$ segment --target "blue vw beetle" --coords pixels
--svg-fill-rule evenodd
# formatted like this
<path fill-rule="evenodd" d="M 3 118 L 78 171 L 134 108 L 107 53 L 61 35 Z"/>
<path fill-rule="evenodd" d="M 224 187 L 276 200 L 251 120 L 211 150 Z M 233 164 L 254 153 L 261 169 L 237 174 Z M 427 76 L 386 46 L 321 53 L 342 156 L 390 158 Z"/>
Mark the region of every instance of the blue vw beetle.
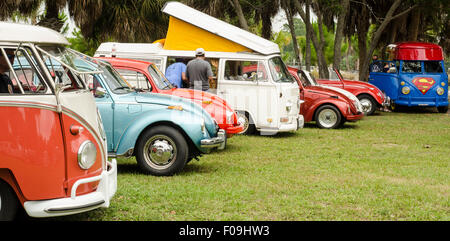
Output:
<path fill-rule="evenodd" d="M 172 175 L 180 171 L 192 159 L 204 153 L 208 153 L 214 148 L 225 149 L 226 138 L 225 131 L 220 129 L 214 119 L 200 106 L 191 101 L 176 96 L 150 93 L 138 92 L 130 87 L 127 83 L 109 63 L 84 56 L 87 61 L 83 63 L 76 63 L 76 68 L 86 70 L 86 68 L 92 71 L 90 75 L 85 75 L 84 79 L 90 86 L 95 97 L 97 106 L 101 115 L 107 138 L 109 156 L 135 156 L 140 167 L 147 173 L 154 175 Z"/>

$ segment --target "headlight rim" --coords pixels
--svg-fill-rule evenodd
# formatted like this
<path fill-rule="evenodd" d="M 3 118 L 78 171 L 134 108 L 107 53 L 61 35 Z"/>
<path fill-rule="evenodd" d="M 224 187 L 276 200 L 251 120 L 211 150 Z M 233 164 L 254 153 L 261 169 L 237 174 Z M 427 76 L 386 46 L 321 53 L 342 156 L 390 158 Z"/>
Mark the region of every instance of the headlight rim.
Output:
<path fill-rule="evenodd" d="M 78 164 L 81 169 L 87 170 L 91 168 L 95 163 L 97 158 L 97 149 L 95 145 L 92 141 L 88 140 L 85 140 L 80 146 L 78 150 L 77 155 Z M 85 153 L 86 148 L 90 148 L 95 151 L 95 154 L 93 160 L 91 160 L 85 161 L 85 158 L 83 158 Z"/>
<path fill-rule="evenodd" d="M 411 90 L 408 86 L 403 86 L 401 90 L 402 94 L 407 95 L 409 94 Z"/>

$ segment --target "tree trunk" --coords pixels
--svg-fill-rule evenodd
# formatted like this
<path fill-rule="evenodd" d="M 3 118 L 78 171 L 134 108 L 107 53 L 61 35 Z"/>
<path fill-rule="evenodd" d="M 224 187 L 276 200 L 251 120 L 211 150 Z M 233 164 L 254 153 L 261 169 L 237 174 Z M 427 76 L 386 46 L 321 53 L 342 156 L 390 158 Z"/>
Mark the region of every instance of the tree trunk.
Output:
<path fill-rule="evenodd" d="M 395 1 L 391 6 L 386 15 L 383 21 L 377 29 L 373 35 L 372 39 L 370 43 L 368 52 L 367 52 L 364 60 L 363 63 L 362 69 L 360 69 L 360 80 L 368 81 L 368 77 L 369 69 L 368 69 L 371 57 L 374 51 L 383 32 L 391 20 L 400 16 L 406 13 L 414 8 L 416 6 L 414 6 L 403 12 L 394 16 L 393 15 L 394 13 L 401 3 L 401 0 L 395 0 Z"/>
<path fill-rule="evenodd" d="M 364 65 L 363 62 L 365 59 L 367 51 L 367 35 L 369 28 L 370 23 L 369 22 L 369 13 L 368 9 L 366 5 L 367 4 L 365 0 L 363 0 L 361 5 L 359 5 L 357 10 L 355 11 L 358 11 L 358 19 L 356 22 L 356 30 L 358 46 L 358 58 L 357 63 L 359 74 L 359 80 L 363 80 L 362 74 L 362 70 Z"/>
<path fill-rule="evenodd" d="M 309 32 L 310 31 L 306 31 L 306 37 L 305 35 L 306 40 L 305 53 L 305 61 L 306 69 L 307 71 L 311 71 L 311 36 Z M 306 13 L 305 14 L 307 19 L 310 19 L 310 0 L 307 0 L 306 3 L 305 9 Z"/>
<path fill-rule="evenodd" d="M 244 30 L 249 31 L 249 28 L 245 17 L 243 13 L 242 8 L 239 2 L 239 0 L 233 0 L 232 3 L 233 6 L 236 11 L 237 17 L 238 15 L 239 22 L 241 26 Z"/>
<path fill-rule="evenodd" d="M 341 0 L 342 10 L 339 12 L 337 24 L 335 36 L 334 47 L 334 52 L 333 67 L 337 69 L 340 69 L 341 56 L 341 48 L 343 36 L 344 26 L 345 26 L 346 18 L 347 13 L 349 4 L 349 0 Z"/>
<path fill-rule="evenodd" d="M 323 31 L 322 34 L 322 40 L 320 43 L 315 33 L 312 25 L 310 21 L 306 16 L 306 14 L 299 2 L 300 1 L 294 1 L 296 8 L 304 22 L 306 26 L 306 30 L 310 33 L 311 39 L 316 50 L 319 68 L 319 74 L 320 78 L 325 78 L 326 80 L 329 76 L 329 72 L 328 72 L 326 60 L 324 55 L 323 46 Z M 322 18 L 318 17 L 319 21 L 319 25 L 321 24 L 321 19 Z M 319 26 L 319 35 L 321 30 Z M 317 14 L 318 16 L 321 14 Z"/>
<path fill-rule="evenodd" d="M 268 40 L 272 39 L 271 38 L 272 32 L 272 26 L 270 14 L 268 14 L 269 10 L 267 9 L 263 9 L 261 18 L 262 22 L 262 37 Z"/>
<path fill-rule="evenodd" d="M 408 31 L 408 40 L 413 41 L 417 41 L 419 32 L 420 20 L 422 19 L 420 18 L 421 14 L 420 9 L 416 9 L 412 11 L 410 15 L 410 21 Z"/>
<path fill-rule="evenodd" d="M 294 51 L 295 57 L 295 61 L 299 63 L 300 67 L 301 65 L 301 60 L 299 52 L 297 40 L 295 32 L 295 28 L 294 24 L 293 15 L 291 11 L 288 6 L 285 6 L 285 11 L 288 22 L 288 24 L 290 31 L 292 39 L 292 43 Z"/>
<path fill-rule="evenodd" d="M 350 61 L 349 57 L 351 56 L 352 52 L 352 48 L 351 37 L 349 37 L 347 38 L 348 44 L 348 48 L 346 52 L 346 69 L 348 72 L 351 68 L 350 65 Z"/>

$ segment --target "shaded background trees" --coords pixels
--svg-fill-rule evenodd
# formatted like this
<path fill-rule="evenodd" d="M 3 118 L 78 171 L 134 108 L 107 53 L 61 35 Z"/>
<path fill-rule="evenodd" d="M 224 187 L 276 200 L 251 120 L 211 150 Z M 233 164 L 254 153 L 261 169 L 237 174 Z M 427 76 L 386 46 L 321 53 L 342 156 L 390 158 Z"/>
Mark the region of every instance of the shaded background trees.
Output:
<path fill-rule="evenodd" d="M 383 56 L 385 47 L 389 44 L 401 41 L 423 41 L 437 43 L 442 46 L 447 56 L 450 55 L 450 3 L 446 0 L 275 0 L 180 0 L 184 3 L 201 11 L 278 43 L 283 57 L 288 63 L 299 64 L 309 71 L 311 65 L 317 65 L 321 77 L 328 77 L 328 67 L 335 67 L 339 69 L 359 69 L 359 79 L 366 80 L 369 61 L 373 53 Z M 160 11 L 168 0 L 2 0 L 0 4 L 0 20 L 26 20 L 30 23 L 52 28 L 58 31 L 67 31 L 67 21 L 72 21 L 79 28 L 71 34 L 69 41 L 79 50 L 92 55 L 99 43 L 106 41 L 135 42 L 150 42 L 165 37 L 168 24 L 168 17 Z M 285 12 L 287 25 L 276 33 L 272 32 L 272 18 L 280 12 Z"/>

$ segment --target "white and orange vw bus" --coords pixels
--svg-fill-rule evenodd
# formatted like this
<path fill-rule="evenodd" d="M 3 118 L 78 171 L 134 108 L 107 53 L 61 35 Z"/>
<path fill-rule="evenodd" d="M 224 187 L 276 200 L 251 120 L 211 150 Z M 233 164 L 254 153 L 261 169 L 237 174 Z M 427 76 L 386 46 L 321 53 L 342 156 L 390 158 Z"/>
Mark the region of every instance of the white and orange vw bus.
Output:
<path fill-rule="evenodd" d="M 68 53 L 65 48 L 69 43 L 61 34 L 46 28 L 21 24 L 0 22 L 0 220 L 10 220 L 14 218 L 16 211 L 22 205 L 27 214 L 32 217 L 51 217 L 78 213 L 101 207 L 108 207 L 117 187 L 117 169 L 115 160 L 108 161 L 105 136 L 102 123 L 93 97 L 79 76 L 84 73 L 78 72 L 71 64 L 77 57 Z"/>

